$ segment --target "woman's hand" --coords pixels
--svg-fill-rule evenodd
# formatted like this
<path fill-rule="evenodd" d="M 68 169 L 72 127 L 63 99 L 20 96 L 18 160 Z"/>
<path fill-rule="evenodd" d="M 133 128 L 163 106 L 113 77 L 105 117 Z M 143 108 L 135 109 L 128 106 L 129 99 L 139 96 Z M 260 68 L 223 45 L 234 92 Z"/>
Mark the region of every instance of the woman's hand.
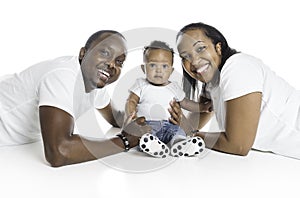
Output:
<path fill-rule="evenodd" d="M 169 103 L 171 108 L 168 109 L 169 112 L 171 116 L 169 119 L 170 122 L 176 125 L 180 125 L 182 117 L 182 111 L 179 103 L 174 100 L 173 100 Z"/>
<path fill-rule="evenodd" d="M 207 98 L 201 96 L 200 99 L 200 112 L 202 113 L 206 113 L 204 112 L 208 113 L 213 111 L 213 105 L 211 100 Z"/>

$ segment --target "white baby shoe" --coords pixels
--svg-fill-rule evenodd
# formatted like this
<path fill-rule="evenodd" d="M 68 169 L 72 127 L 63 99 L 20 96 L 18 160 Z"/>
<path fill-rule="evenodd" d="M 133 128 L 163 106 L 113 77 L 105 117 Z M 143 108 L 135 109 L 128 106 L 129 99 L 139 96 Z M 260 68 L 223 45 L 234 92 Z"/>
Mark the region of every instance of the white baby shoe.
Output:
<path fill-rule="evenodd" d="M 192 156 L 199 155 L 203 152 L 205 148 L 205 144 L 202 138 L 198 137 L 187 137 L 186 139 L 178 142 L 174 144 L 171 148 L 171 155 L 175 157 L 184 156 Z"/>
<path fill-rule="evenodd" d="M 168 156 L 170 152 L 170 150 L 166 144 L 161 141 L 155 136 L 151 134 L 147 133 L 141 137 L 139 144 L 141 150 L 146 153 L 152 156 L 159 158 L 164 158 Z"/>

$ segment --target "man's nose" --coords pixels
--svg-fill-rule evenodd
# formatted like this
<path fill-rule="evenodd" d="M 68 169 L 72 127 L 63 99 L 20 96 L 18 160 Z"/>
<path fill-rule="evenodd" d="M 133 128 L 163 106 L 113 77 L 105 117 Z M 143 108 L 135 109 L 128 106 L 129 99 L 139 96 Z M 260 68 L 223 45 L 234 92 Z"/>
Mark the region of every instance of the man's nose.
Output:
<path fill-rule="evenodd" d="M 107 61 L 105 64 L 107 68 L 112 69 L 115 67 L 115 63 L 112 59 L 111 61 Z"/>

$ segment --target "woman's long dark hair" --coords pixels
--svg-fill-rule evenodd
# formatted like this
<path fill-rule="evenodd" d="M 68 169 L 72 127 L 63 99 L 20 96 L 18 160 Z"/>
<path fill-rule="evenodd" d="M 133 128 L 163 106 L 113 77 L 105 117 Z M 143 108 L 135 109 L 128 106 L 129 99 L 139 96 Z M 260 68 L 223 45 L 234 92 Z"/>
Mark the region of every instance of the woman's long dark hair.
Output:
<path fill-rule="evenodd" d="M 183 27 L 177 35 L 176 40 L 187 31 L 190 30 L 196 30 L 198 29 L 203 31 L 207 37 L 211 39 L 214 45 L 216 46 L 216 44 L 221 43 L 221 55 L 222 53 L 221 62 L 219 68 L 220 72 L 222 68 L 228 58 L 234 54 L 239 53 L 234 49 L 230 48 L 227 42 L 227 41 L 220 31 L 219 31 L 215 28 L 209 25 L 199 22 L 197 23 L 192 23 L 187 25 Z M 187 98 L 195 97 L 194 96 L 195 91 L 197 88 L 197 82 L 198 81 L 193 78 L 186 72 L 184 68 L 183 69 L 183 88 L 186 94 Z M 202 93 L 205 93 L 206 83 L 204 83 L 202 89 Z"/>

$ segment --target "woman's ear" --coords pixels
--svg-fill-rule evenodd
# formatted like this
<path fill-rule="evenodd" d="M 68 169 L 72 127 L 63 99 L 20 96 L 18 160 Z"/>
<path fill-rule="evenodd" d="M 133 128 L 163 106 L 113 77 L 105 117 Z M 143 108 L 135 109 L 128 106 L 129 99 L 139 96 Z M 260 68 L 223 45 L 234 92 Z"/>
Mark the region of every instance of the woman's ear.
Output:
<path fill-rule="evenodd" d="M 145 65 L 142 64 L 141 67 L 142 70 L 145 74 Z"/>
<path fill-rule="evenodd" d="M 80 50 L 79 54 L 79 58 L 80 64 L 84 56 L 86 51 L 85 47 L 82 47 Z"/>
<path fill-rule="evenodd" d="M 222 54 L 222 49 L 221 42 L 219 42 L 218 44 L 217 42 L 215 49 L 216 47 L 216 51 L 219 56 L 223 55 Z"/>

